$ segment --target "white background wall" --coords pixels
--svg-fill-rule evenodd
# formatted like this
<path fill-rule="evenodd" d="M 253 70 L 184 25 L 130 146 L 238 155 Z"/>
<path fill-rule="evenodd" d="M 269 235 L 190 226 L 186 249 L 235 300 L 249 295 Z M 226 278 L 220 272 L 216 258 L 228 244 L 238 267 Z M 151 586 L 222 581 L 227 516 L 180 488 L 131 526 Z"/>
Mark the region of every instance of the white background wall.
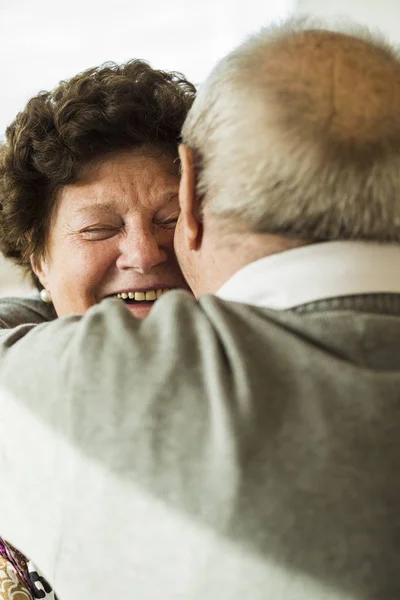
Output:
<path fill-rule="evenodd" d="M 296 9 L 297 13 L 306 14 L 311 14 L 323 17 L 349 17 L 354 21 L 380 31 L 387 35 L 394 43 L 400 43 L 400 0 L 297 0 L 296 5 Z"/>
<path fill-rule="evenodd" d="M 29 98 L 40 90 L 54 87 L 60 80 L 74 75 L 84 69 L 109 61 L 123 62 L 131 58 L 144 58 L 150 61 L 153 67 L 181 71 L 196 84 L 204 80 L 215 62 L 241 41 L 248 34 L 274 19 L 285 16 L 291 11 L 294 0 L 71 0 L 63 2 L 52 0 L 0 0 L 0 68 L 1 78 L 0 111 L 0 134 Z"/>
<path fill-rule="evenodd" d="M 62 79 L 70 77 L 87 68 L 108 61 L 123 62 L 134 57 L 148 59 L 155 68 L 181 71 L 196 84 L 202 82 L 216 62 L 247 35 L 273 20 L 287 16 L 292 10 L 295 0 L 84 0 L 67 0 L 61 3 L 54 0 L 0 0 L 0 138 L 10 122 L 30 97 L 45 89 L 51 89 Z M 22 289 L 14 270 L 0 260 L 0 294 L 8 293 L 10 286 Z"/>

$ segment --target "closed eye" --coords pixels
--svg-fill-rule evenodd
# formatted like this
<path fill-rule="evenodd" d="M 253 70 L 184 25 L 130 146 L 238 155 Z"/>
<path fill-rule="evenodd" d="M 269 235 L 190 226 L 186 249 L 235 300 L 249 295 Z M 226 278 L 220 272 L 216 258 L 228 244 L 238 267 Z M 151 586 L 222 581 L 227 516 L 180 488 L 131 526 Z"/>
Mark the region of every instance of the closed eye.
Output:
<path fill-rule="evenodd" d="M 86 239 L 95 241 L 108 239 L 116 234 L 120 231 L 120 227 L 111 226 L 109 227 L 105 226 L 103 227 L 93 227 L 85 229 L 80 232 L 84 237 Z"/>
<path fill-rule="evenodd" d="M 161 221 L 162 220 L 156 220 L 154 221 L 156 225 L 169 229 L 171 229 L 175 228 L 177 221 L 178 221 L 179 213 L 177 213 L 169 218 L 169 219 Z"/>

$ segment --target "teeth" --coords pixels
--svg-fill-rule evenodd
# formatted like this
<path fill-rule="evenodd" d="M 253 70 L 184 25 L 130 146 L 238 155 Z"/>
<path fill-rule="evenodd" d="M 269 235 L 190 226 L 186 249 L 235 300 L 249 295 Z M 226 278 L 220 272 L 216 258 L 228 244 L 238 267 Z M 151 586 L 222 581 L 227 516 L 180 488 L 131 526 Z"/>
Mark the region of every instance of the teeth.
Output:
<path fill-rule="evenodd" d="M 138 301 L 138 302 L 146 300 L 147 301 L 153 301 L 161 297 L 166 292 L 170 291 L 170 288 L 165 288 L 163 289 L 152 290 L 145 292 L 124 292 L 116 294 L 116 298 L 125 300 L 128 299 Z"/>

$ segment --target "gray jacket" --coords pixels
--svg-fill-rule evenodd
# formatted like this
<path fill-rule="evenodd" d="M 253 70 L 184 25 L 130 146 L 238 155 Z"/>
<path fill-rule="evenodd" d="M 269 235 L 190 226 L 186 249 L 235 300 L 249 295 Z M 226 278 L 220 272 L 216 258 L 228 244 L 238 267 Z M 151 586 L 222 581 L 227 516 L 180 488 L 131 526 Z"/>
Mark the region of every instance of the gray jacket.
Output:
<path fill-rule="evenodd" d="M 291 311 L 273 311 L 206 297 L 197 302 L 184 292 L 172 292 L 161 298 L 144 321 L 136 321 L 119 300 L 108 300 L 90 310 L 84 317 L 68 317 L 41 325 L 27 325 L 3 331 L 0 337 L 0 532 L 36 562 L 63 600 L 111 599 L 161 600 L 400 600 L 400 295 L 361 296 L 320 302 Z"/>

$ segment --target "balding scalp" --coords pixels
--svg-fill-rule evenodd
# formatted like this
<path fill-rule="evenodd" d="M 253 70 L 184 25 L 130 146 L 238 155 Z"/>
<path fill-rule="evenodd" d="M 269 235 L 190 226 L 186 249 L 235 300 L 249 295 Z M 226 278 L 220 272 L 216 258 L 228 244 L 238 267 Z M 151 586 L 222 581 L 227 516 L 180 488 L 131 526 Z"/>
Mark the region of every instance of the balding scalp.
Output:
<path fill-rule="evenodd" d="M 236 219 L 254 231 L 279 234 L 315 241 L 334 239 L 370 239 L 380 241 L 400 241 L 400 61 L 397 52 L 385 42 L 365 31 L 332 31 L 321 25 L 302 20 L 265 30 L 251 38 L 218 65 L 195 102 L 184 127 L 184 140 L 194 151 L 199 160 L 199 192 L 211 213 Z"/>

